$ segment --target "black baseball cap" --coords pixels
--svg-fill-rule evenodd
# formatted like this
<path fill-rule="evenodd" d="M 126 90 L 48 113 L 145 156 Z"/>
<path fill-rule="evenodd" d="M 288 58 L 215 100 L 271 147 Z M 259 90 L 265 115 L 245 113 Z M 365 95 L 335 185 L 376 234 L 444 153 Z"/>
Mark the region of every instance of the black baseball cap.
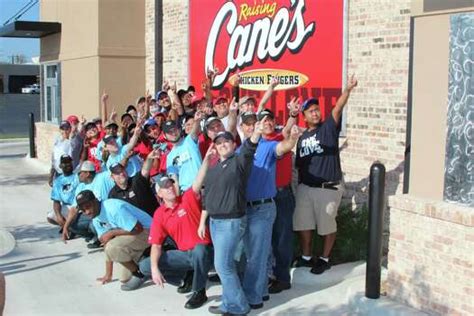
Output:
<path fill-rule="evenodd" d="M 109 169 L 112 174 L 120 174 L 126 168 L 123 165 L 118 162 L 113 164 L 112 164 Z"/>
<path fill-rule="evenodd" d="M 123 122 L 126 117 L 129 117 L 133 122 L 133 118 L 129 113 L 126 113 L 122 114 L 121 118 L 121 122 Z"/>
<path fill-rule="evenodd" d="M 59 126 L 59 129 L 63 130 L 70 129 L 71 129 L 71 125 L 69 121 L 65 120 L 63 122 L 62 120 Z"/>
<path fill-rule="evenodd" d="M 82 210 L 85 204 L 90 202 L 93 201 L 97 200 L 93 192 L 89 190 L 83 190 L 85 191 L 81 191 L 76 197 L 77 207 L 78 210 Z"/>
<path fill-rule="evenodd" d="M 263 120 L 266 116 L 268 116 L 272 119 L 274 119 L 274 115 L 272 111 L 268 109 L 265 109 L 263 110 L 257 114 L 257 120 L 259 121 Z"/>
<path fill-rule="evenodd" d="M 166 188 L 167 184 L 170 182 L 174 184 L 176 182 L 173 179 L 167 176 L 162 176 L 156 183 L 156 185 L 160 188 Z"/>
<path fill-rule="evenodd" d="M 169 120 L 165 122 L 164 121 L 162 128 L 162 129 L 164 133 L 168 133 L 172 130 L 176 128 L 178 128 L 178 124 L 173 120 Z"/>
<path fill-rule="evenodd" d="M 247 123 L 250 119 L 257 121 L 257 115 L 253 112 L 250 111 L 242 113 L 241 118 L 242 123 Z"/>
<path fill-rule="evenodd" d="M 214 139 L 213 142 L 216 143 L 219 138 L 223 138 L 228 140 L 235 141 L 234 138 L 233 134 L 228 131 L 222 131 L 224 132 L 219 132 Z"/>
<path fill-rule="evenodd" d="M 63 154 L 60 158 L 60 163 L 63 163 L 72 162 L 72 158 L 71 156 L 67 154 Z"/>
<path fill-rule="evenodd" d="M 308 109 L 311 105 L 316 104 L 314 105 L 319 105 L 319 103 L 318 99 L 314 98 L 306 99 L 302 106 L 301 111 L 303 112 Z"/>
<path fill-rule="evenodd" d="M 84 127 L 85 131 L 87 131 L 93 128 L 97 128 L 96 124 L 93 122 L 88 122 Z"/>
<path fill-rule="evenodd" d="M 116 140 L 116 137 L 112 136 L 113 135 L 109 135 L 105 137 L 104 136 L 103 141 L 106 144 L 112 143 L 111 142 Z"/>
<path fill-rule="evenodd" d="M 105 124 L 105 128 L 114 128 L 118 129 L 118 125 L 115 122 L 111 121 L 107 121 Z"/>

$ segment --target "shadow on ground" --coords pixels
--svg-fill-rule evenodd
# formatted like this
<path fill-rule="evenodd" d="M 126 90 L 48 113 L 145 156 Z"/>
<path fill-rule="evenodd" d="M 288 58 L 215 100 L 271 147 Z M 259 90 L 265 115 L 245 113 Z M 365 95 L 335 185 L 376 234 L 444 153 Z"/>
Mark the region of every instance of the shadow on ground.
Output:
<path fill-rule="evenodd" d="M 22 225 L 5 227 L 5 229 L 11 233 L 14 237 L 17 243 L 30 243 L 39 242 L 47 240 L 49 241 L 56 242 L 62 237 L 59 233 L 59 226 L 47 225 L 43 223 L 39 223 L 34 225 Z"/>
<path fill-rule="evenodd" d="M 0 270 L 7 276 L 24 272 L 33 271 L 41 269 L 47 267 L 55 265 L 71 260 L 79 258 L 81 255 L 77 252 L 71 252 L 73 253 L 55 255 L 40 257 L 25 259 L 3 263 L 0 264 Z"/>
<path fill-rule="evenodd" d="M 48 181 L 48 175 L 44 174 L 42 175 L 27 175 L 16 177 L 3 177 L 0 181 L 0 186 L 14 186 L 33 185 L 37 185 L 46 184 Z"/>

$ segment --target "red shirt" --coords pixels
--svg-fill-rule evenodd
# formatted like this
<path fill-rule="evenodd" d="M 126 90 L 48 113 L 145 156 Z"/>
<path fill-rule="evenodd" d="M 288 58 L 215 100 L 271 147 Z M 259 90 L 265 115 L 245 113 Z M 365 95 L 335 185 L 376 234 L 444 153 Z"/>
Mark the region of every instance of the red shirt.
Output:
<path fill-rule="evenodd" d="M 100 172 L 101 171 L 102 163 L 97 159 L 96 158 L 96 152 L 98 143 L 102 140 L 102 136 L 101 138 L 99 133 L 99 137 L 89 142 L 88 153 L 88 160 L 94 163 L 95 168 L 96 172 Z"/>
<path fill-rule="evenodd" d="M 158 139 L 158 143 L 166 143 L 167 147 L 165 151 L 162 151 L 159 158 L 157 162 L 153 164 L 150 170 L 150 176 L 154 176 L 160 173 L 166 174 L 166 162 L 168 153 L 172 150 L 173 144 L 167 141 L 162 132 Z M 140 142 L 135 146 L 134 151 L 145 161 L 148 155 L 153 149 L 152 143 L 146 143 Z"/>
<path fill-rule="evenodd" d="M 281 158 L 277 160 L 276 167 L 276 187 L 279 188 L 287 186 L 291 184 L 292 178 L 292 152 L 287 152 L 289 153 L 284 154 Z M 280 133 L 273 133 L 264 137 L 269 140 L 280 141 L 284 140 L 284 136 Z"/>
<path fill-rule="evenodd" d="M 209 229 L 206 229 L 206 237 L 202 240 L 197 234 L 202 210 L 201 206 L 200 197 L 190 187 L 182 196 L 177 198 L 177 205 L 173 208 L 168 208 L 163 204 L 155 211 L 148 241 L 149 244 L 154 244 L 161 245 L 166 237 L 169 236 L 175 241 L 179 250 L 184 251 L 191 250 L 198 244 L 211 244 Z"/>

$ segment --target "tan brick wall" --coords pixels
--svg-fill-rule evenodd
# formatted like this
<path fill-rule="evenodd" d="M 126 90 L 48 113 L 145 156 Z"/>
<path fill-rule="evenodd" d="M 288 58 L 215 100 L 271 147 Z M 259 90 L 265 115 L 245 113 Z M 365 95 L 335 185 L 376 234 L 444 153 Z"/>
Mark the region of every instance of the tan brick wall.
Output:
<path fill-rule="evenodd" d="M 145 51 L 146 55 L 145 60 L 145 75 L 146 89 L 154 96 L 156 92 L 155 89 L 155 0 L 146 0 L 145 5 Z"/>
<path fill-rule="evenodd" d="M 47 163 L 51 164 L 51 156 L 54 143 L 55 140 L 59 134 L 59 130 L 58 125 L 48 123 L 38 122 L 35 125 L 35 138 L 37 157 L 41 162 Z"/>
<path fill-rule="evenodd" d="M 385 164 L 387 172 L 387 183 L 386 192 L 389 196 L 401 191 L 403 179 L 403 167 L 405 144 L 409 47 L 410 0 L 389 1 L 354 0 L 349 1 L 348 42 L 348 74 L 355 73 L 360 83 L 352 94 L 347 106 L 347 137 L 341 138 L 340 143 L 343 148 L 341 152 L 341 160 L 346 182 L 346 199 L 356 204 L 365 203 L 367 199 L 367 187 L 369 170 L 372 163 L 378 159 Z"/>
<path fill-rule="evenodd" d="M 472 251 L 474 247 L 474 209 L 438 201 L 424 200 L 405 195 L 400 195 L 390 198 L 391 215 L 390 224 L 390 238 L 388 262 L 388 278 L 387 291 L 390 298 L 410 305 L 416 308 L 443 315 L 474 315 L 474 297 L 474 256 Z"/>

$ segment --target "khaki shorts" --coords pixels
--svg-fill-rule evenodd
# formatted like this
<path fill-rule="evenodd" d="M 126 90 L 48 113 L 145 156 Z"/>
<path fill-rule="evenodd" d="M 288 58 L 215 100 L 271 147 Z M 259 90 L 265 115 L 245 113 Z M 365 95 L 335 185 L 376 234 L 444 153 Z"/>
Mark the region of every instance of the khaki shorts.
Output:
<path fill-rule="evenodd" d="M 296 203 L 293 221 L 293 228 L 295 231 L 314 230 L 316 226 L 319 235 L 324 236 L 333 233 L 337 231 L 336 217 L 343 193 L 342 185 L 337 186 L 339 190 L 335 190 L 320 188 L 316 188 L 310 187 L 304 184 L 299 184 L 296 191 Z"/>
<path fill-rule="evenodd" d="M 128 262 L 133 261 L 137 263 L 146 248 L 147 249 L 149 247 L 148 240 L 149 231 L 145 228 L 140 234 L 136 235 L 132 235 L 118 236 L 110 240 L 106 245 L 104 250 L 107 261 L 118 262 Z"/>

